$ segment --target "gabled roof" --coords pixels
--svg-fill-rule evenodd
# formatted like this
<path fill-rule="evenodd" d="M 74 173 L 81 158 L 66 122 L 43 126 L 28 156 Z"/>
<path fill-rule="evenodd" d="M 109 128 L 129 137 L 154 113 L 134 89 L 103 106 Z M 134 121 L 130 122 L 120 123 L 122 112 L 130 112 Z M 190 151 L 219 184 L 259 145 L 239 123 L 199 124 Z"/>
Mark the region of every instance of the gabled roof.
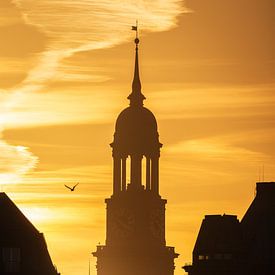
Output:
<path fill-rule="evenodd" d="M 0 195 L 0 224 L 1 222 L 0 231 L 0 239 L 1 241 L 2 237 L 7 238 L 7 236 L 3 236 L 2 233 L 9 232 L 14 234 L 18 232 L 23 237 L 22 235 L 24 234 L 24 236 L 28 235 L 32 236 L 38 234 L 39 234 L 39 232 L 18 208 L 6 194 L 6 193 L 1 192 Z"/>
<path fill-rule="evenodd" d="M 58 274 L 52 263 L 43 234 L 39 232 L 10 199 L 5 193 L 0 193 L 0 256 L 3 249 L 6 248 L 16 248 L 20 249 L 20 275 L 56 275 Z M 10 274 L 9 265 L 0 257 L 0 274 L 6 275 Z"/>

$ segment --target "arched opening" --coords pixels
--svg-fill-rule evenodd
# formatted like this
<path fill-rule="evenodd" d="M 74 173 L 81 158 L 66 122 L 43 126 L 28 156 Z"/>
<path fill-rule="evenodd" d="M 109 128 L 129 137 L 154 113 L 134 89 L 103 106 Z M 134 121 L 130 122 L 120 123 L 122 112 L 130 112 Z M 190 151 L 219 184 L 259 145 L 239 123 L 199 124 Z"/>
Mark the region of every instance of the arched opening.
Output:
<path fill-rule="evenodd" d="M 146 187 L 146 157 L 142 157 L 142 172 L 141 183 L 144 188 Z"/>
<path fill-rule="evenodd" d="M 126 159 L 126 189 L 129 183 L 130 185 L 131 181 L 130 179 L 131 175 L 131 166 L 130 161 L 131 161 L 129 156 L 127 156 Z"/>
<path fill-rule="evenodd" d="M 126 187 L 127 182 L 126 184 L 127 170 L 127 157 L 123 157 L 121 160 L 121 191 L 126 191 L 127 185 Z"/>

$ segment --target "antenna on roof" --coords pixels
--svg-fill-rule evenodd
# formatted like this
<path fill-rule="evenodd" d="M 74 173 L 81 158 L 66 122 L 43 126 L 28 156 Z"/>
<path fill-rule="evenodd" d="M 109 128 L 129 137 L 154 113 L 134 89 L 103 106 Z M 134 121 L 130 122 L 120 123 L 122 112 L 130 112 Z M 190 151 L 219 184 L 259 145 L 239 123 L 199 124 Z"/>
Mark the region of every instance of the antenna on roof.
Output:
<path fill-rule="evenodd" d="M 263 165 L 259 167 L 259 182 L 264 182 L 265 180 L 265 166 L 263 163 Z"/>

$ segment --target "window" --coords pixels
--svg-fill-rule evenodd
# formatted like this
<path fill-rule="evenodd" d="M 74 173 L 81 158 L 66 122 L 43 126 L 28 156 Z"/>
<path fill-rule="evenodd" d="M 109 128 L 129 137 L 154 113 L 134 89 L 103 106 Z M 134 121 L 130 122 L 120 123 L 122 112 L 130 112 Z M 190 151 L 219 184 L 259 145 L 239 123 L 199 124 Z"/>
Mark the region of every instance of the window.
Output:
<path fill-rule="evenodd" d="M 18 272 L 20 271 L 20 267 L 21 253 L 20 248 L 2 248 L 2 259 L 4 266 L 4 270 L 7 272 Z"/>
<path fill-rule="evenodd" d="M 199 255 L 198 258 L 200 260 L 204 260 L 205 258 L 205 256 L 203 255 Z"/>
<path fill-rule="evenodd" d="M 210 256 L 208 255 L 199 255 L 198 258 L 198 260 L 209 260 L 210 258 Z"/>

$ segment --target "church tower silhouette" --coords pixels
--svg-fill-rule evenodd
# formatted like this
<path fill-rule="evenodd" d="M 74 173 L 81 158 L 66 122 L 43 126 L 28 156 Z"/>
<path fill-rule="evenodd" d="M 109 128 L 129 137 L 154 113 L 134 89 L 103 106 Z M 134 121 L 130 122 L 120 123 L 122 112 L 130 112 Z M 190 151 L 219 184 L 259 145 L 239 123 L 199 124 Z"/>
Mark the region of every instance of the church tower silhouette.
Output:
<path fill-rule="evenodd" d="M 113 159 L 113 193 L 111 198 L 105 200 L 107 207 L 107 218 L 106 245 L 99 245 L 93 254 L 97 259 L 97 275 L 174 275 L 174 259 L 178 257 L 173 248 L 166 246 L 165 233 L 165 206 L 167 201 L 161 198 L 159 191 L 159 161 L 161 144 L 159 138 L 156 120 L 152 112 L 143 106 L 144 96 L 141 91 L 141 83 L 139 75 L 139 61 L 138 54 L 139 40 L 136 36 L 135 43 L 135 68 L 131 94 L 127 97 L 130 101 L 130 106 L 122 111 L 117 118 L 113 143 L 111 143 Z M 130 178 L 130 183 L 125 179 Z"/>

